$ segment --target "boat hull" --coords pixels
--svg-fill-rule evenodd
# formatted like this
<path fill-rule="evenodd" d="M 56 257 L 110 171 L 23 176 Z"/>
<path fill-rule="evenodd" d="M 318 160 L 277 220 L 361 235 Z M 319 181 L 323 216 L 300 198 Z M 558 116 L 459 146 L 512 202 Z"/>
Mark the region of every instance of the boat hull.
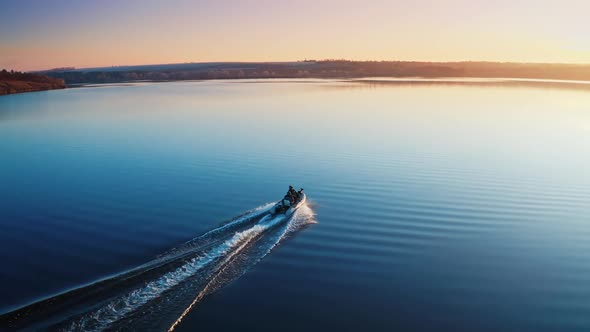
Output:
<path fill-rule="evenodd" d="M 271 208 L 270 213 L 272 215 L 276 215 L 283 214 L 286 216 L 290 216 L 299 208 L 306 202 L 306 194 L 304 193 L 301 198 L 295 205 L 290 207 L 290 208 L 283 212 L 276 212 L 277 208 L 282 203 L 278 202 L 276 205 Z"/>

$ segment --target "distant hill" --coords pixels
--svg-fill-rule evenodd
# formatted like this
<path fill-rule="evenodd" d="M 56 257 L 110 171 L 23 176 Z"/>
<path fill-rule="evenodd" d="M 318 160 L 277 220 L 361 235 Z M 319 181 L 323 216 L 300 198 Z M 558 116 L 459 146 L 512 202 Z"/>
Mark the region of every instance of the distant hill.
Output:
<path fill-rule="evenodd" d="M 514 78 L 577 80 L 590 80 L 590 65 L 521 63 L 476 62 L 427 62 L 387 61 L 308 60 L 299 62 L 242 63 L 238 62 L 194 63 L 111 67 L 79 69 L 51 70 L 42 73 L 52 77 L 62 79 L 68 84 L 114 83 L 123 82 L 223 79 L 273 78 L 350 78 L 373 77 L 426 77 L 430 78 L 451 77 Z"/>
<path fill-rule="evenodd" d="M 48 76 L 31 73 L 26 73 L 2 70 L 0 73 L 0 95 L 47 90 L 56 89 L 61 89 L 65 88 L 65 83 L 63 79 L 48 77 Z"/>

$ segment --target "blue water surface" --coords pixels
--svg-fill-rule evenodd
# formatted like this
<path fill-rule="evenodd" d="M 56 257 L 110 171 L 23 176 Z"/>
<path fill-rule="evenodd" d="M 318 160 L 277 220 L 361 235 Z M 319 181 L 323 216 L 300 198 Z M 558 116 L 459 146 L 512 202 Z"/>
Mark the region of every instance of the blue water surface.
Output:
<path fill-rule="evenodd" d="M 323 331 L 586 331 L 590 330 L 590 172 L 590 89 L 579 85 L 535 82 L 352 81 L 266 80 L 150 83 L 80 88 L 0 97 L 0 312 L 5 312 L 137 266 L 245 211 L 280 198 L 289 184 L 305 188 L 318 221 L 286 240 L 240 278 L 207 297 L 190 311 L 176 330 Z"/>

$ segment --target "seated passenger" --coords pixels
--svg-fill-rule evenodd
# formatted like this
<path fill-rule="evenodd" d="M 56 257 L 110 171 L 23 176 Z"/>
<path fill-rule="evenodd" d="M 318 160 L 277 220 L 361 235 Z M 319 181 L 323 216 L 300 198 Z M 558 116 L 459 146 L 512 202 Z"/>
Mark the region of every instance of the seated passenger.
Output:
<path fill-rule="evenodd" d="M 294 189 L 292 186 L 289 186 L 288 194 L 293 198 L 293 201 L 297 201 L 299 199 L 299 195 L 298 194 Z"/>

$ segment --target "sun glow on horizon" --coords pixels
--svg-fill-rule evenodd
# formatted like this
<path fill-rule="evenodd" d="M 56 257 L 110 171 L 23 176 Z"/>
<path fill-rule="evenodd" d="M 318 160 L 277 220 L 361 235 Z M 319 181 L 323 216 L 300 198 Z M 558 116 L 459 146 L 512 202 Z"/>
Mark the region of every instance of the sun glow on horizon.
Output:
<path fill-rule="evenodd" d="M 434 0 L 404 1 L 368 1 L 360 5 L 356 2 L 328 0 L 319 3 L 309 0 L 301 0 L 288 2 L 261 0 L 254 3 L 236 0 L 210 1 L 196 1 L 180 0 L 169 2 L 131 0 L 123 3 L 112 0 L 97 2 L 75 2 L 61 0 L 49 3 L 27 0 L 5 5 L 0 15 L 0 67 L 22 70 L 38 70 L 59 67 L 90 67 L 195 62 L 234 61 L 293 61 L 307 59 L 343 58 L 355 60 L 540 62 L 545 63 L 590 63 L 590 26 L 585 15 L 590 11 L 590 2 L 576 0 L 539 2 L 531 0 L 517 2 L 500 0 L 493 3 L 463 0 L 453 0 L 443 3 Z"/>

